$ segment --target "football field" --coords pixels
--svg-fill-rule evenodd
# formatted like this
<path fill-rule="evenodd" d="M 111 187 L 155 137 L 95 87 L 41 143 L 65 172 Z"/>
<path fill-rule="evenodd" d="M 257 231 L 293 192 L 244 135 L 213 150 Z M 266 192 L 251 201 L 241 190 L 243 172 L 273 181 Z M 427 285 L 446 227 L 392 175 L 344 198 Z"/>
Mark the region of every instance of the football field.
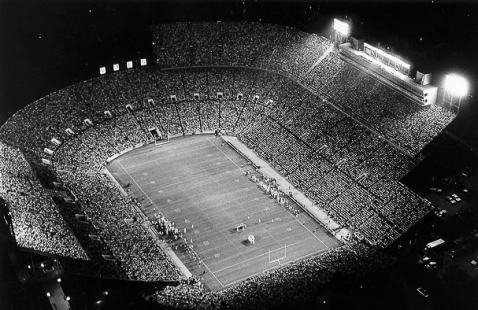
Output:
<path fill-rule="evenodd" d="M 159 212 L 172 222 L 182 231 L 186 228 L 185 239 L 194 246 L 194 250 L 204 263 L 200 264 L 181 245 L 180 240 L 168 244 L 193 274 L 202 278 L 202 283 L 212 290 L 217 290 L 263 272 L 326 250 L 331 247 L 338 246 L 339 242 L 303 211 L 297 217 L 267 194 L 245 174 L 245 170 L 255 174 L 254 168 L 219 137 L 212 135 L 194 135 L 171 139 L 169 143 L 158 146 L 152 145 L 134 150 L 116 159 L 108 165 L 108 169 L 122 186 L 129 184 L 130 193 L 141 201 L 141 208 L 150 220 L 155 220 L 154 214 Z M 244 232 L 238 232 L 235 228 L 238 223 L 247 224 Z M 247 241 L 249 234 L 256 238 L 254 245 Z"/>

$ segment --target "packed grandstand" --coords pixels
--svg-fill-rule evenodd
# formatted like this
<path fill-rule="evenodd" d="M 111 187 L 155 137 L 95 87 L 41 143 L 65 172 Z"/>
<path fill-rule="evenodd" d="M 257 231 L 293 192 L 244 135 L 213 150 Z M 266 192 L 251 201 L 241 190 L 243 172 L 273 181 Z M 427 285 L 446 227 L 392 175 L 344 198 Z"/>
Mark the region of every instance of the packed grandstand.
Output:
<path fill-rule="evenodd" d="M 12 218 L 14 236 L 19 247 L 59 256 L 66 268 L 82 273 L 130 280 L 153 281 L 179 280 L 182 274 L 141 225 L 129 225 L 123 219 L 139 217 L 135 199 L 120 194 L 119 190 L 102 171 L 109 158 L 152 142 L 151 129 L 157 129 L 163 138 L 216 131 L 235 136 L 269 163 L 339 224 L 361 234 L 368 246 L 353 240 L 328 252 L 255 277 L 218 292 L 210 292 L 198 285 L 185 283 L 157 293 L 154 300 L 175 307 L 211 309 L 226 304 L 236 307 L 270 307 L 284 298 L 284 292 L 297 291 L 297 298 L 330 279 L 333 272 L 365 274 L 390 260 L 377 250 L 386 247 L 432 210 L 431 204 L 400 183 L 400 179 L 424 158 L 420 151 L 455 118 L 455 114 L 439 106 L 420 106 L 374 78 L 341 59 L 333 43 L 325 38 L 286 27 L 256 23 L 219 22 L 215 23 L 177 23 L 152 26 L 156 65 L 122 71 L 102 76 L 64 88 L 34 102 L 16 113 L 0 129 L 0 196 L 7 202 Z M 263 303 L 251 303 L 257 296 Z"/>

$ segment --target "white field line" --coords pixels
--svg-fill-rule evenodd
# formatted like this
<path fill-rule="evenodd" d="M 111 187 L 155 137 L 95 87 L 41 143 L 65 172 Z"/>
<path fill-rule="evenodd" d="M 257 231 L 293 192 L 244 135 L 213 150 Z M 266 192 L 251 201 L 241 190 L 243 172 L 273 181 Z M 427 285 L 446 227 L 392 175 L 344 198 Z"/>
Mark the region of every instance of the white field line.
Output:
<path fill-rule="evenodd" d="M 223 271 L 246 262 L 257 259 L 258 258 L 265 255 L 269 255 L 269 254 L 268 250 L 267 252 L 253 257 L 226 267 L 213 271 L 216 273 Z M 302 243 L 303 242 L 311 239 L 313 238 L 307 238 L 309 239 L 304 239 L 290 244 L 286 246 L 291 246 Z M 282 247 L 274 250 L 275 251 L 285 248 L 283 246 Z"/>
<path fill-rule="evenodd" d="M 204 149 L 208 147 L 204 147 L 202 148 L 188 149 L 187 151 L 181 152 L 176 152 L 173 154 L 172 155 L 154 159 L 150 161 L 141 161 L 140 163 L 129 166 L 128 165 L 128 169 L 137 167 L 141 166 L 154 162 L 173 157 L 177 157 L 179 155 L 183 154 L 187 154 L 191 152 L 191 151 L 195 151 L 199 149 Z M 122 161 L 126 161 L 137 156 L 144 156 L 144 154 L 136 154 L 138 155 L 133 155 L 129 157 L 123 159 L 119 159 L 118 162 Z"/>
<path fill-rule="evenodd" d="M 137 183 L 135 180 L 123 166 L 118 160 L 118 163 L 122 168 L 128 175 L 131 179 L 136 185 L 150 201 L 151 205 L 155 205 L 153 206 L 157 207 L 151 199 Z"/>
<path fill-rule="evenodd" d="M 244 172 L 244 170 L 235 162 L 220 149 L 211 141 L 210 140 L 209 138 L 205 138 L 217 149 L 229 160 L 242 171 Z"/>
<path fill-rule="evenodd" d="M 228 287 L 241 282 L 248 278 L 253 277 L 259 274 L 264 273 L 265 273 L 270 270 L 280 268 L 280 266 L 276 266 L 278 265 L 271 267 L 262 271 L 261 272 L 254 275 L 244 277 L 234 281 L 226 284 L 226 287 Z M 299 261 L 311 256 L 320 254 L 321 253 L 328 250 L 329 249 L 324 249 L 314 253 L 312 253 L 304 255 L 294 260 L 295 261 Z M 286 265 L 287 263 L 283 264 Z"/>

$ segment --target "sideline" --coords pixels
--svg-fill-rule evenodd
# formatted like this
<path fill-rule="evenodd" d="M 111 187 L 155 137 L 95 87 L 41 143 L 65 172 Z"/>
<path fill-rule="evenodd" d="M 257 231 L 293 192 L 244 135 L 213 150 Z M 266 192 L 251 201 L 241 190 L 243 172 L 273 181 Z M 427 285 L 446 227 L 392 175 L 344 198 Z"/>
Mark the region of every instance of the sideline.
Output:
<path fill-rule="evenodd" d="M 327 248 L 330 248 L 320 239 L 307 227 L 302 223 L 294 216 L 289 212 L 287 212 L 287 213 L 303 226 L 310 234 Z M 208 138 L 206 139 L 212 144 L 227 158 L 233 163 L 240 169 L 244 172 L 246 172 L 230 158 L 221 150 Z M 296 203 L 304 209 L 305 204 L 297 199 L 289 195 L 286 196 L 289 196 Z M 233 145 L 234 149 L 239 151 L 240 156 L 245 156 L 249 158 L 250 157 L 246 155 L 235 146 L 237 145 Z M 285 185 L 289 185 L 289 189 L 292 188 L 290 184 L 284 180 L 283 181 L 287 184 Z M 229 143 L 229 146 L 233 144 L 229 141 L 222 139 Z M 281 190 L 285 193 L 288 193 L 283 189 Z M 271 175 L 272 174 L 262 173 L 267 175 Z M 281 178 L 283 177 L 279 175 L 280 179 Z M 253 153 L 250 151 L 249 149 L 249 153 Z M 262 172 L 259 167 L 259 169 L 258 170 Z M 253 162 L 252 158 L 250 160 Z M 311 217 L 315 218 L 313 215 Z M 275 178 L 276 180 L 279 178 Z M 311 215 L 308 211 L 309 215 Z"/>
<path fill-rule="evenodd" d="M 162 240 L 158 237 L 155 231 L 151 226 L 149 219 L 148 219 L 143 222 L 142 226 L 149 232 L 155 241 L 160 247 L 167 256 L 184 276 L 188 278 L 192 276 L 192 274 L 189 270 L 177 256 L 171 248 Z M 150 201 L 152 205 L 156 206 L 149 196 L 144 192 L 134 179 L 126 170 L 118 160 L 119 167 L 120 165 L 129 177 Z M 140 212 L 145 216 L 144 212 Z"/>
<path fill-rule="evenodd" d="M 303 193 L 298 190 L 274 169 L 240 141 L 237 137 L 227 136 L 221 136 L 223 139 L 231 144 L 247 157 L 247 158 L 257 166 L 261 168 L 257 169 L 262 173 L 277 180 L 277 182 L 281 190 L 285 193 L 292 193 L 293 199 L 296 200 L 303 209 L 330 232 L 341 242 L 344 242 L 343 236 L 351 234 L 351 232 L 345 228 L 340 228 L 340 225 L 328 216 L 326 212 L 315 205 L 313 201 L 306 197 Z"/>

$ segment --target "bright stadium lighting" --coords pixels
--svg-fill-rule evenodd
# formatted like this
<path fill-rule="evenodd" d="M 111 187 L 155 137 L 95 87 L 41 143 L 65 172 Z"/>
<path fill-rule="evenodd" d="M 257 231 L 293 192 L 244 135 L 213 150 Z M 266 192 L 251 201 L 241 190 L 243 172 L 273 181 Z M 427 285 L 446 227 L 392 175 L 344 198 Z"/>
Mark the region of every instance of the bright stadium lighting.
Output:
<path fill-rule="evenodd" d="M 334 19 L 334 29 L 343 35 L 348 36 L 349 34 L 349 25 L 346 23 L 336 19 Z"/>
<path fill-rule="evenodd" d="M 460 76 L 454 74 L 450 74 L 445 77 L 445 89 L 455 96 L 462 97 L 466 95 L 467 94 L 469 85 L 466 79 Z"/>
<path fill-rule="evenodd" d="M 400 65 L 408 70 L 410 69 L 410 64 L 406 63 L 400 59 L 389 54 L 382 50 L 365 43 L 364 45 L 366 48 L 376 52 L 377 53 Z"/>

